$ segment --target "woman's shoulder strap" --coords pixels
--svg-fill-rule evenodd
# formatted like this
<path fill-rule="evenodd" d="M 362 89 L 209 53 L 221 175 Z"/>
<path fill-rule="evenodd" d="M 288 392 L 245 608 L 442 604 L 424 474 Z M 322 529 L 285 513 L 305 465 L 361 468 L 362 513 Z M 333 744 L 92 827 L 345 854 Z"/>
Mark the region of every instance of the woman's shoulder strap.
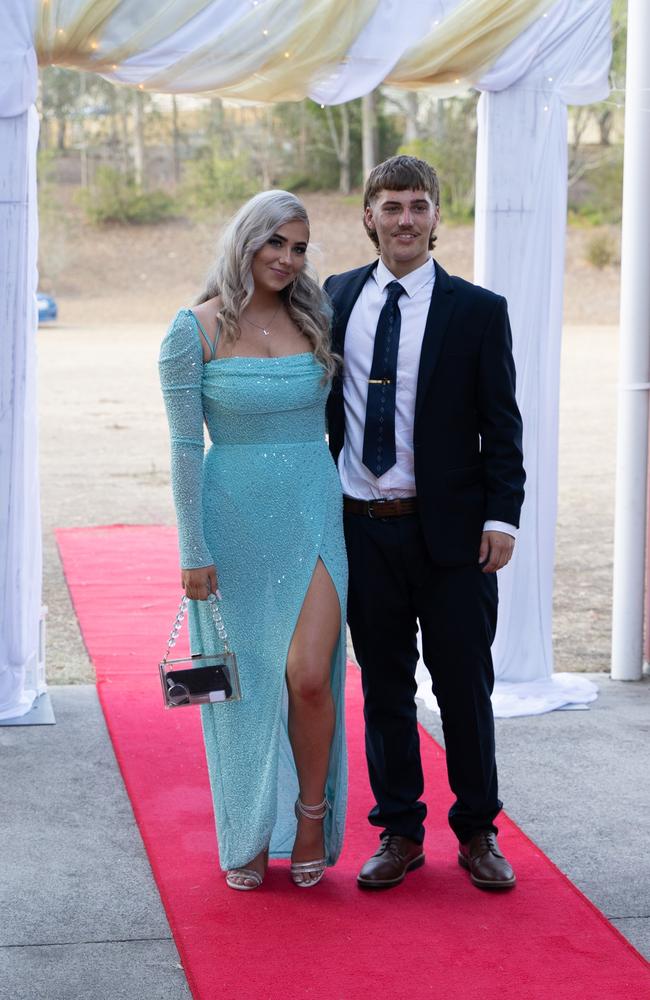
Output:
<path fill-rule="evenodd" d="M 219 325 L 217 328 L 217 333 L 213 344 L 212 343 L 199 319 L 191 309 L 186 310 L 192 317 L 200 334 L 204 339 L 210 351 L 210 358 L 211 360 L 215 358 L 219 336 Z"/>

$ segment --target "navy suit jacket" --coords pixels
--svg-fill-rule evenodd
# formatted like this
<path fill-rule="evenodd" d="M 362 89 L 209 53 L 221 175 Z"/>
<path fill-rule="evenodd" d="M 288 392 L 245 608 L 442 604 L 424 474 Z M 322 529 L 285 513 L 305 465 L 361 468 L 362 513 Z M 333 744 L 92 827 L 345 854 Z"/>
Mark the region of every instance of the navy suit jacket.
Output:
<path fill-rule="evenodd" d="M 419 517 L 430 554 L 435 564 L 450 566 L 476 562 L 484 521 L 493 519 L 518 526 L 524 491 L 521 418 L 515 398 L 515 372 L 506 299 L 448 273 L 435 261 L 436 276 L 425 328 L 418 373 L 413 436 L 415 475 Z M 324 286 L 333 306 L 332 347 L 343 357 L 346 330 L 353 306 L 377 262 L 327 279 Z M 327 408 L 330 449 L 336 461 L 343 445 L 345 425 L 342 378 L 339 374 L 333 381 Z"/>

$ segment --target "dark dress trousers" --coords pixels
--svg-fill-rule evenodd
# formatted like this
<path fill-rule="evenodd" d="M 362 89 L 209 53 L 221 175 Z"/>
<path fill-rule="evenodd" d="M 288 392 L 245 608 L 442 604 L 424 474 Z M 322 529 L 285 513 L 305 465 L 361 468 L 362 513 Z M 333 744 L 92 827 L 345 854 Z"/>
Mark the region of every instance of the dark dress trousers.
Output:
<path fill-rule="evenodd" d="M 345 530 L 350 572 L 348 616 L 355 653 L 362 670 L 367 760 L 376 805 L 368 817 L 375 826 L 422 842 L 426 809 L 421 797 L 423 790 L 415 705 L 418 620 L 421 631 L 423 657 L 441 710 L 450 785 L 456 799 L 449 812 L 450 826 L 463 843 L 479 829 L 492 829 L 502 803 L 498 800 L 491 694 L 494 680 L 490 649 L 496 627 L 497 575 L 482 573 L 477 560 L 484 521 L 495 520 L 517 526 L 524 493 L 520 416 L 515 397 L 515 376 L 506 299 L 447 273 L 435 262 L 436 276 L 424 333 L 418 373 L 413 438 L 417 515 L 380 520 L 357 514 L 345 514 Z M 328 279 L 324 286 L 333 304 L 333 349 L 344 357 L 347 324 L 354 305 L 376 263 Z M 329 444 L 336 461 L 344 444 L 345 422 L 342 376 L 335 377 L 328 403 Z"/>

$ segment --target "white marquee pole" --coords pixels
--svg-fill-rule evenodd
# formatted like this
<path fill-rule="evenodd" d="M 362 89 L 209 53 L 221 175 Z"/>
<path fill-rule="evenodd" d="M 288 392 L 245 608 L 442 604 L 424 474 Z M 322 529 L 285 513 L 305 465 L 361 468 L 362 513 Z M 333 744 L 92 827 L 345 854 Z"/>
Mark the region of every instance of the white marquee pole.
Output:
<path fill-rule="evenodd" d="M 20 115 L 0 119 L 0 237 L 0 721 L 26 715 L 38 692 L 25 686 L 26 676 L 34 676 L 39 650 L 39 621 L 41 602 L 42 562 L 38 473 L 36 381 L 36 309 L 35 305 L 37 232 L 36 205 L 36 147 L 39 121 L 34 106 Z"/>
<path fill-rule="evenodd" d="M 650 5 L 647 0 L 629 0 L 628 11 L 624 176 L 621 270 L 620 348 L 618 426 L 612 644 L 612 680 L 641 680 L 643 664 L 643 622 L 647 486 L 648 416 L 648 382 L 650 378 L 650 261 L 648 244 L 650 224 L 650 62 L 647 49 L 650 36 Z"/>

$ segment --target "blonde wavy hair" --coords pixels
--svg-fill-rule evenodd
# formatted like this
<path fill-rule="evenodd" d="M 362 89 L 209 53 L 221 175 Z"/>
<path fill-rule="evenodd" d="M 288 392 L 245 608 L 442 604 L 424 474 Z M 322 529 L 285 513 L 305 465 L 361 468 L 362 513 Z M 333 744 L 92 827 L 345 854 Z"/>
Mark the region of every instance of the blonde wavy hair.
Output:
<path fill-rule="evenodd" d="M 220 311 L 221 335 L 225 344 L 231 345 L 240 337 L 239 318 L 250 301 L 254 290 L 251 266 L 253 257 L 283 225 L 298 220 L 309 226 L 309 220 L 304 206 L 294 194 L 282 190 L 270 190 L 259 193 L 242 206 L 226 227 L 220 238 L 217 257 L 208 275 L 205 288 L 195 303 L 200 304 L 217 295 L 221 297 Z M 307 261 L 303 268 L 289 286 L 279 293 L 289 317 L 309 340 L 315 357 L 322 365 L 328 378 L 334 377 L 340 360 L 330 349 L 330 333 L 332 310 L 327 297 L 319 285 L 315 272 Z"/>

